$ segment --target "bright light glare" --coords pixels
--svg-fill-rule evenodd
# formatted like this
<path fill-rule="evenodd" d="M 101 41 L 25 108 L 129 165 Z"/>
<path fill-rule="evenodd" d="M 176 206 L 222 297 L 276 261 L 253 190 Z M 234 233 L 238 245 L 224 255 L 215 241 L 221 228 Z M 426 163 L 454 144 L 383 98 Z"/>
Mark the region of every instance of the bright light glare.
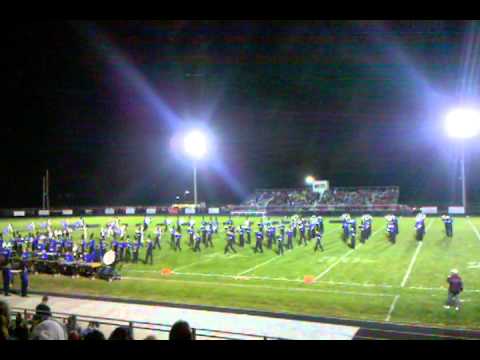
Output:
<path fill-rule="evenodd" d="M 474 137 L 480 134 L 480 112 L 476 110 L 470 109 L 457 109 L 450 112 L 447 116 L 445 125 L 446 131 L 449 136 L 453 138 L 465 139 Z"/>
<path fill-rule="evenodd" d="M 205 136 L 201 132 L 197 131 L 193 131 L 188 133 L 184 139 L 184 149 L 187 154 L 192 157 L 196 159 L 203 158 L 207 151 L 207 142 Z"/>
<path fill-rule="evenodd" d="M 305 180 L 306 184 L 308 185 L 312 185 L 315 180 L 316 179 L 312 176 L 307 176 Z"/>

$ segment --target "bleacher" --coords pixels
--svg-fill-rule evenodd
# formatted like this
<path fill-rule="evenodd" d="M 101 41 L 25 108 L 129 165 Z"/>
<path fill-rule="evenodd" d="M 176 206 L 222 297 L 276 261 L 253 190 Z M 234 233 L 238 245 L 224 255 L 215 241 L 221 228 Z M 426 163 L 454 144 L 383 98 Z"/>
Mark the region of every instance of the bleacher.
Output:
<path fill-rule="evenodd" d="M 245 201 L 240 205 L 230 210 L 239 211 L 268 211 L 288 212 L 297 211 L 342 211 L 346 209 L 353 210 L 357 209 L 360 211 L 366 209 L 373 211 L 408 211 L 410 207 L 403 205 L 399 205 L 399 188 L 395 186 L 389 186 L 385 187 L 338 187 L 332 188 L 322 193 L 314 192 L 311 187 L 280 189 L 259 189 Z"/>

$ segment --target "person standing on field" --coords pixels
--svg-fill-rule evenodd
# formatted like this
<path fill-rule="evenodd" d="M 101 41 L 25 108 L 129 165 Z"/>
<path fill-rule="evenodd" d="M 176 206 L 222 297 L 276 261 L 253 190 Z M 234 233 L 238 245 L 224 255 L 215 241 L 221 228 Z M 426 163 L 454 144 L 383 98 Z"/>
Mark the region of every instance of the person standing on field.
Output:
<path fill-rule="evenodd" d="M 460 306 L 460 294 L 463 290 L 463 282 L 461 278 L 458 273 L 458 269 L 453 269 L 450 276 L 447 278 L 447 282 L 449 285 L 447 302 L 444 307 L 448 310 L 451 306 L 455 306 L 455 310 L 458 311 Z"/>

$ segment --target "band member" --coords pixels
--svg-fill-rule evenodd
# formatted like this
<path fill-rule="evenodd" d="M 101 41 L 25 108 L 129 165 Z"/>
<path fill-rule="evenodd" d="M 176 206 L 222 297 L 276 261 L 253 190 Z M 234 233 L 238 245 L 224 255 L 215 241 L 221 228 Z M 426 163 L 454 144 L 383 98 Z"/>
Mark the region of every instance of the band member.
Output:
<path fill-rule="evenodd" d="M 23 297 L 27 297 L 28 295 L 29 276 L 28 273 L 29 273 L 28 268 L 26 263 L 23 263 L 22 265 L 22 269 L 20 274 L 21 284 L 21 296 Z"/>
<path fill-rule="evenodd" d="M 284 235 L 283 237 L 280 233 L 277 238 L 277 244 L 278 252 L 277 250 L 278 255 L 284 255 Z"/>
<path fill-rule="evenodd" d="M 107 234 L 106 230 L 102 227 L 100 233 L 100 238 L 105 240 L 107 236 Z"/>
<path fill-rule="evenodd" d="M 324 222 L 322 217 L 320 216 L 318 216 L 317 219 L 317 229 L 323 236 L 324 232 Z"/>
<path fill-rule="evenodd" d="M 317 232 L 316 235 L 316 242 L 314 250 L 315 253 L 319 248 L 323 253 L 324 249 L 322 243 L 322 236 L 323 236 L 321 232 Z"/>
<path fill-rule="evenodd" d="M 453 237 L 453 219 L 448 215 L 443 215 L 442 218 L 443 223 L 444 221 L 445 228 L 445 232 L 447 237 Z"/>
<path fill-rule="evenodd" d="M 361 233 L 361 238 L 360 240 L 363 245 L 367 240 L 368 240 L 371 235 L 372 223 L 372 217 L 369 215 L 363 215 L 361 219 L 361 223 L 360 227 Z"/>
<path fill-rule="evenodd" d="M 290 250 L 294 249 L 293 248 L 293 242 L 294 232 L 292 228 L 293 227 L 288 227 L 287 232 L 287 243 L 286 248 Z"/>
<path fill-rule="evenodd" d="M 304 244 L 304 246 L 307 246 L 307 241 L 305 231 L 306 233 L 305 224 L 302 222 L 301 221 L 299 228 L 300 237 L 300 241 L 299 245 Z"/>
<path fill-rule="evenodd" d="M 229 251 L 230 250 L 235 253 L 236 253 L 236 251 L 234 247 L 235 235 L 234 231 L 231 229 L 230 228 L 227 232 L 227 243 L 224 252 L 224 254 L 227 254 Z"/>
<path fill-rule="evenodd" d="M 194 249 L 193 247 L 194 252 L 200 252 L 201 250 L 200 244 L 202 243 L 202 237 L 197 233 L 195 233 L 194 236 Z"/>
<path fill-rule="evenodd" d="M 207 247 L 214 247 L 212 239 L 213 235 L 213 226 L 208 226 L 207 231 L 207 244 L 206 242 Z"/>
<path fill-rule="evenodd" d="M 350 245 L 352 249 L 355 249 L 356 243 L 356 222 L 355 220 L 351 220 L 350 227 Z"/>
<path fill-rule="evenodd" d="M 392 221 L 394 225 L 394 230 L 395 228 L 396 235 L 399 235 L 399 228 L 398 219 L 397 217 L 393 215 Z"/>
<path fill-rule="evenodd" d="M 315 237 L 315 229 L 317 225 L 316 224 L 316 217 L 315 220 L 310 222 L 309 227 L 308 235 L 308 239 L 309 241 Z"/>
<path fill-rule="evenodd" d="M 239 238 L 239 246 L 243 248 L 245 244 L 245 231 L 243 227 L 244 226 L 240 226 L 238 230 Z"/>
<path fill-rule="evenodd" d="M 145 263 L 146 264 L 150 262 L 150 265 L 153 265 L 153 242 L 151 239 L 150 235 L 148 235 L 147 238 L 146 254 Z"/>
<path fill-rule="evenodd" d="M 100 239 L 99 246 L 99 255 L 102 260 L 106 252 L 106 244 L 104 240 Z M 72 250 L 67 250 L 70 251 Z"/>
<path fill-rule="evenodd" d="M 425 225 L 425 215 L 420 213 L 420 214 L 417 215 L 416 220 L 415 229 L 416 227 L 416 240 L 419 241 L 423 241 L 424 236 L 426 232 Z"/>
<path fill-rule="evenodd" d="M 161 241 L 162 233 L 161 226 L 159 225 L 157 225 L 155 233 L 155 238 L 154 249 L 158 248 L 157 247 L 161 250 Z"/>
<path fill-rule="evenodd" d="M 195 232 L 193 227 L 188 228 L 189 240 L 188 246 L 192 248 L 194 247 L 195 237 Z"/>
<path fill-rule="evenodd" d="M 139 253 L 140 247 L 138 243 L 138 242 L 135 241 L 132 246 L 133 250 L 133 255 L 132 262 L 134 263 L 138 263 L 139 257 Z"/>
<path fill-rule="evenodd" d="M 144 232 L 147 231 L 148 228 L 150 224 L 151 220 L 151 218 L 147 216 L 144 218 L 143 225 L 143 230 Z"/>
<path fill-rule="evenodd" d="M 96 243 L 94 237 L 93 232 L 90 237 L 90 240 L 88 246 L 89 250 L 88 248 L 89 253 L 93 253 L 95 250 Z"/>
<path fill-rule="evenodd" d="M 206 247 L 207 237 L 207 223 L 203 224 L 202 225 L 200 228 L 201 234 L 201 238 L 202 242 Z"/>
<path fill-rule="evenodd" d="M 177 251 L 181 251 L 181 242 L 182 234 L 179 232 L 175 232 L 175 237 L 174 250 Z"/>
<path fill-rule="evenodd" d="M 126 261 L 126 259 L 128 248 L 128 244 L 126 240 L 127 239 L 121 239 L 123 240 L 119 242 L 119 247 L 120 259 L 118 260 L 122 261 Z"/>
<path fill-rule="evenodd" d="M 279 229 L 280 234 L 284 239 L 285 237 L 285 224 L 281 223 L 283 224 L 280 224 Z"/>
<path fill-rule="evenodd" d="M 115 256 L 120 262 L 120 255 L 121 251 L 120 248 L 120 244 L 119 242 L 115 237 L 112 241 L 111 245 L 111 249 L 115 252 Z"/>
<path fill-rule="evenodd" d="M 4 295 L 6 296 L 10 296 L 10 285 L 12 278 L 12 274 L 10 269 L 7 265 L 6 267 L 4 267 L 2 271 L 3 279 L 3 287 Z"/>
<path fill-rule="evenodd" d="M 135 231 L 135 235 L 134 235 L 135 237 L 134 238 L 135 242 L 140 243 L 141 241 L 141 235 L 142 231 L 140 227 L 137 227 Z"/>
<path fill-rule="evenodd" d="M 247 239 L 246 240 L 248 244 L 251 244 L 251 223 L 248 221 L 247 220 L 248 224 L 245 229 L 246 235 L 247 235 Z"/>
<path fill-rule="evenodd" d="M 394 244 L 396 243 L 396 233 L 394 224 L 391 222 L 390 221 L 387 225 L 387 231 L 388 237 L 391 243 Z"/>
<path fill-rule="evenodd" d="M 256 244 L 254 250 L 255 253 L 259 252 L 263 253 L 263 240 L 264 236 L 262 231 L 258 230 L 256 233 Z"/>
<path fill-rule="evenodd" d="M 126 238 L 125 243 L 126 241 L 126 248 L 124 261 L 127 262 L 133 261 L 132 260 L 132 244 L 129 235 L 127 235 Z"/>
<path fill-rule="evenodd" d="M 175 249 L 175 230 L 173 226 L 170 229 L 170 245 L 172 249 Z"/>
<path fill-rule="evenodd" d="M 348 219 L 345 218 L 342 223 L 343 235 L 343 240 L 346 242 L 350 236 L 350 226 L 349 221 L 350 223 L 350 219 L 348 216 Z"/>
<path fill-rule="evenodd" d="M 297 230 L 298 224 L 296 216 L 295 215 L 292 219 L 291 228 L 293 231 L 293 236 L 296 240 L 297 236 Z"/>

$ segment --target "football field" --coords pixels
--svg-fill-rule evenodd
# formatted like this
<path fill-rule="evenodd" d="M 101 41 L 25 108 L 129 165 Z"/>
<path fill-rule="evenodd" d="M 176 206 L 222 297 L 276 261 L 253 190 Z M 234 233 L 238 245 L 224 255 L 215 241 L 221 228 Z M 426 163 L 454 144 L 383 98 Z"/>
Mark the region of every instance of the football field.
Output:
<path fill-rule="evenodd" d="M 76 279 L 46 275 L 31 276 L 31 290 L 109 296 L 189 304 L 195 304 L 331 317 L 463 328 L 480 328 L 480 218 L 454 218 L 454 238 L 446 238 L 441 217 L 428 216 L 426 222 L 427 232 L 423 242 L 415 241 L 414 218 L 399 218 L 400 233 L 394 246 L 386 238 L 384 217 L 374 218 L 372 235 L 365 245 L 360 245 L 357 237 L 357 248 L 353 250 L 341 239 L 341 224 L 331 222 L 325 217 L 324 252 L 313 252 L 315 241 L 311 240 L 307 246 L 300 246 L 296 238 L 293 250 L 286 250 L 283 257 L 265 247 L 262 255 L 253 252 L 254 240 L 243 248 L 236 246 L 237 254 L 223 254 L 226 242 L 222 225 L 218 235 L 213 237 L 214 248 L 203 248 L 198 254 L 188 247 L 188 235 L 184 228 L 181 252 L 175 252 L 169 247 L 170 233 L 163 234 L 162 249 L 154 251 L 154 265 L 144 265 L 145 252 L 143 248 L 140 253 L 141 262 L 137 264 L 123 264 L 118 267 L 123 279 L 110 283 L 102 280 Z M 447 294 L 446 278 L 452 268 L 458 269 L 464 281 L 465 290 L 461 297 L 464 302 L 460 311 L 443 309 Z M 2 229 L 10 222 L 15 229 L 22 230 L 33 220 L 38 225 L 47 219 L 5 219 L 0 222 Z M 129 232 L 132 239 L 136 224 L 142 223 L 143 216 L 120 217 L 121 223 L 129 223 Z M 84 219 L 88 225 L 103 225 L 111 221 L 112 217 L 89 217 Z M 155 215 L 147 232 L 154 237 L 155 225 L 164 221 L 165 217 Z M 54 228 L 60 228 L 64 218 L 51 218 Z M 241 225 L 246 218 L 233 217 L 234 225 Z M 89 228 L 89 233 L 99 234 L 101 227 Z M 75 241 L 79 243 L 81 230 L 73 233 Z M 256 231 L 259 218 L 249 218 L 255 222 L 252 229 Z M 219 216 L 220 225 L 228 218 Z M 202 217 L 196 217 L 197 229 Z M 173 273 L 166 273 L 163 269 L 171 269 Z M 69 217 L 71 223 L 79 219 Z M 306 278 L 315 280 L 305 283 Z M 171 217 L 173 223 L 177 217 Z"/>

